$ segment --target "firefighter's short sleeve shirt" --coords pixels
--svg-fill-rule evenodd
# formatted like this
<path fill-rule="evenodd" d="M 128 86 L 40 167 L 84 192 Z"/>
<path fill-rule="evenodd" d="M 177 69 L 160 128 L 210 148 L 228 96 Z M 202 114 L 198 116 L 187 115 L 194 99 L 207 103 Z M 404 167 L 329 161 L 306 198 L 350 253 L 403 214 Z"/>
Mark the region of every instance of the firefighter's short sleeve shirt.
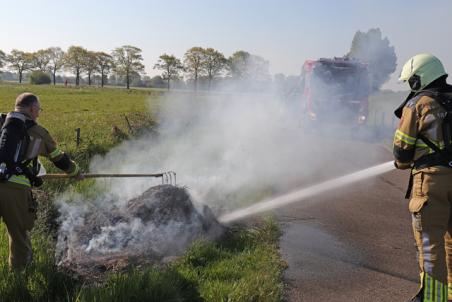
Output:
<path fill-rule="evenodd" d="M 442 136 L 442 123 L 445 112 L 439 103 L 429 96 L 416 96 L 407 102 L 402 112 L 402 116 L 395 134 L 394 139 L 393 150 L 396 161 L 399 166 L 408 168 L 413 162 L 423 156 L 433 152 L 433 150 L 427 146 L 425 142 L 418 138 L 418 134 L 422 134 L 433 143 L 440 148 L 444 147 Z"/>

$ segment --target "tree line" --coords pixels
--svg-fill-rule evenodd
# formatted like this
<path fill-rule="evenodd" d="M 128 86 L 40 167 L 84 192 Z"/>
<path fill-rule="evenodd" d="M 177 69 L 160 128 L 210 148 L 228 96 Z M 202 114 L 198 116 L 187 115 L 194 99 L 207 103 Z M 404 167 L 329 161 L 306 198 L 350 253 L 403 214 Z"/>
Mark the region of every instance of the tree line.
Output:
<path fill-rule="evenodd" d="M 101 86 L 104 86 L 106 77 L 112 70 L 118 75 L 127 77 L 126 84 L 128 89 L 130 85 L 130 75 L 134 72 L 138 73 L 144 71 L 144 65 L 140 62 L 142 61 L 141 50 L 135 46 L 126 45 L 115 49 L 109 54 L 102 51 L 91 51 L 79 46 L 70 46 L 66 52 L 59 47 L 52 47 L 34 52 L 25 52 L 20 50 L 14 49 L 8 54 L 0 50 L 0 68 L 5 67 L 12 71 L 17 72 L 19 81 L 21 84 L 23 79 L 23 75 L 25 71 L 37 71 L 45 73 L 50 73 L 53 79 L 53 84 L 56 85 L 56 76 L 57 72 L 64 71 L 72 72 L 75 76 L 75 83 L 78 87 L 80 83 L 80 78 L 82 74 L 86 74 L 88 81 L 88 85 L 92 85 L 91 78 L 97 72 L 101 77 Z"/>
<path fill-rule="evenodd" d="M 91 51 L 79 46 L 70 46 L 66 52 L 58 47 L 52 47 L 34 52 L 26 52 L 14 49 L 8 55 L 0 50 L 0 70 L 5 67 L 17 73 L 19 82 L 22 82 L 24 71 L 32 71 L 51 74 L 55 85 L 58 72 L 69 72 L 74 75 L 76 86 L 80 85 L 81 75 L 87 76 L 87 84 L 91 86 L 93 76 L 100 79 L 100 85 L 104 85 L 109 74 L 111 80 L 122 82 L 129 88 L 132 82 L 137 79 L 153 82 L 170 89 L 171 82 L 184 83 L 185 87 L 189 86 L 197 90 L 200 83 L 210 90 L 214 82 L 217 84 L 216 88 L 222 89 L 229 86 L 235 90 L 261 91 L 272 86 L 279 90 L 292 91 L 299 88 L 299 76 L 286 76 L 282 74 L 276 74 L 272 80 L 269 73 L 269 62 L 261 57 L 242 50 L 234 52 L 229 58 L 218 50 L 211 48 L 193 47 L 187 50 L 182 59 L 165 53 L 160 56 L 153 68 L 161 71 L 161 75 L 151 79 L 145 75 L 141 48 L 129 45 L 125 45 L 114 49 L 109 53 L 98 51 Z M 380 29 L 374 28 L 365 32 L 357 31 L 353 38 L 349 52 L 343 57 L 356 59 L 368 64 L 368 69 L 371 82 L 371 91 L 377 91 L 387 81 L 396 68 L 397 58 L 394 47 L 390 45 L 389 39 L 383 36 Z"/>
<path fill-rule="evenodd" d="M 93 75 L 100 77 L 100 86 L 104 86 L 109 74 L 123 79 L 128 90 L 133 79 L 145 74 L 141 48 L 129 45 L 125 45 L 114 49 L 109 53 L 101 51 L 92 51 L 79 46 L 71 46 L 65 52 L 59 47 L 52 47 L 31 52 L 26 52 L 14 49 L 8 54 L 0 50 L 0 68 L 5 68 L 16 73 L 21 84 L 24 77 L 24 72 L 32 71 L 50 74 L 53 84 L 56 85 L 57 73 L 70 72 L 75 78 L 75 85 L 79 87 L 81 76 L 86 76 L 88 85 L 92 84 Z M 239 80 L 268 80 L 270 76 L 268 71 L 269 65 L 268 61 L 259 56 L 251 54 L 245 51 L 237 51 L 227 58 L 219 51 L 212 48 L 192 47 L 185 52 L 184 56 L 180 59 L 173 55 L 163 53 L 152 68 L 162 71 L 157 80 L 164 81 L 166 88 L 170 89 L 172 81 L 180 81 L 185 77 L 190 85 L 197 91 L 200 78 L 207 84 L 207 88 L 211 89 L 213 81 L 221 77 Z"/>

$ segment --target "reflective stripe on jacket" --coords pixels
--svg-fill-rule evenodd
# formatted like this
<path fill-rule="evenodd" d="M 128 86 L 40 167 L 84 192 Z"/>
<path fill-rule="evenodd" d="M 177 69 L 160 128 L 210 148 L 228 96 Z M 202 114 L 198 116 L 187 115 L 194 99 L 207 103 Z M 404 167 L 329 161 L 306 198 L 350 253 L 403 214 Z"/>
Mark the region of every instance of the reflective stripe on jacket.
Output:
<path fill-rule="evenodd" d="M 7 180 L 10 182 L 21 185 L 28 187 L 31 187 L 31 184 L 29 179 L 24 175 L 13 175 Z"/>

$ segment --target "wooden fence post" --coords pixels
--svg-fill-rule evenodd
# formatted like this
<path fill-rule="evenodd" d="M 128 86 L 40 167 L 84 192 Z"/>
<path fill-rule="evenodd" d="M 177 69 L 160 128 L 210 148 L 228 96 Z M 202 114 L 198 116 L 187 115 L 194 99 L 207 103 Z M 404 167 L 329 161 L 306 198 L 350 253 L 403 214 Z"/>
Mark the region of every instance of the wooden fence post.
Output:
<path fill-rule="evenodd" d="M 124 113 L 124 117 L 125 119 L 130 133 L 133 134 L 133 128 L 132 128 L 130 123 L 129 120 L 125 114 Z"/>
<path fill-rule="evenodd" d="M 76 146 L 78 147 L 80 144 L 80 130 L 81 130 L 80 128 L 76 128 L 75 130 L 76 134 Z"/>

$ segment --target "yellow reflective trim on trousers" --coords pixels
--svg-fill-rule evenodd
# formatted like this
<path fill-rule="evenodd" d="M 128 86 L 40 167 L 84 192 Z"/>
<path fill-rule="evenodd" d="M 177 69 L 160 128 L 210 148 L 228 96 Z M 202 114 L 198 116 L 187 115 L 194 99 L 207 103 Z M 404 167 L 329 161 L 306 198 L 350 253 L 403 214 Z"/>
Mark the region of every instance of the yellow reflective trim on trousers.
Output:
<path fill-rule="evenodd" d="M 447 290 L 446 295 L 447 293 L 448 300 L 452 300 L 452 283 L 448 283 Z"/>
<path fill-rule="evenodd" d="M 424 300 L 424 302 L 428 302 L 426 301 L 433 302 L 434 300 L 434 282 L 435 280 L 432 278 L 427 275 L 429 274 L 425 275 L 429 278 L 427 284 L 428 282 L 429 291 L 428 289 L 429 294 L 429 298 L 428 300 Z"/>
<path fill-rule="evenodd" d="M 432 295 L 432 291 L 433 287 L 432 284 L 434 280 L 427 274 L 424 275 L 425 280 L 424 285 L 424 295 L 423 302 L 433 302 Z"/>
<path fill-rule="evenodd" d="M 29 187 L 31 187 L 31 185 L 29 179 L 24 175 L 13 175 L 7 180 L 10 182 L 22 185 Z"/>
<path fill-rule="evenodd" d="M 443 300 L 443 290 L 444 286 L 439 281 L 435 280 L 435 302 L 442 302 Z"/>
<path fill-rule="evenodd" d="M 442 294 L 443 298 L 444 296 L 444 300 L 448 301 L 449 299 L 448 295 L 449 289 L 448 291 L 448 286 L 444 285 L 443 287 Z"/>
<path fill-rule="evenodd" d="M 63 152 L 57 148 L 58 149 L 56 149 L 52 152 L 49 154 L 49 158 L 52 159 L 62 154 L 63 154 Z"/>
<path fill-rule="evenodd" d="M 415 145 L 416 143 L 416 138 L 410 136 L 397 129 L 395 133 L 395 139 L 397 139 L 410 145 Z"/>
<path fill-rule="evenodd" d="M 423 282 L 422 282 L 424 290 L 424 294 L 423 301 L 426 302 L 447 302 L 448 286 L 437 280 L 436 280 L 427 274 L 423 273 L 424 278 Z"/>

